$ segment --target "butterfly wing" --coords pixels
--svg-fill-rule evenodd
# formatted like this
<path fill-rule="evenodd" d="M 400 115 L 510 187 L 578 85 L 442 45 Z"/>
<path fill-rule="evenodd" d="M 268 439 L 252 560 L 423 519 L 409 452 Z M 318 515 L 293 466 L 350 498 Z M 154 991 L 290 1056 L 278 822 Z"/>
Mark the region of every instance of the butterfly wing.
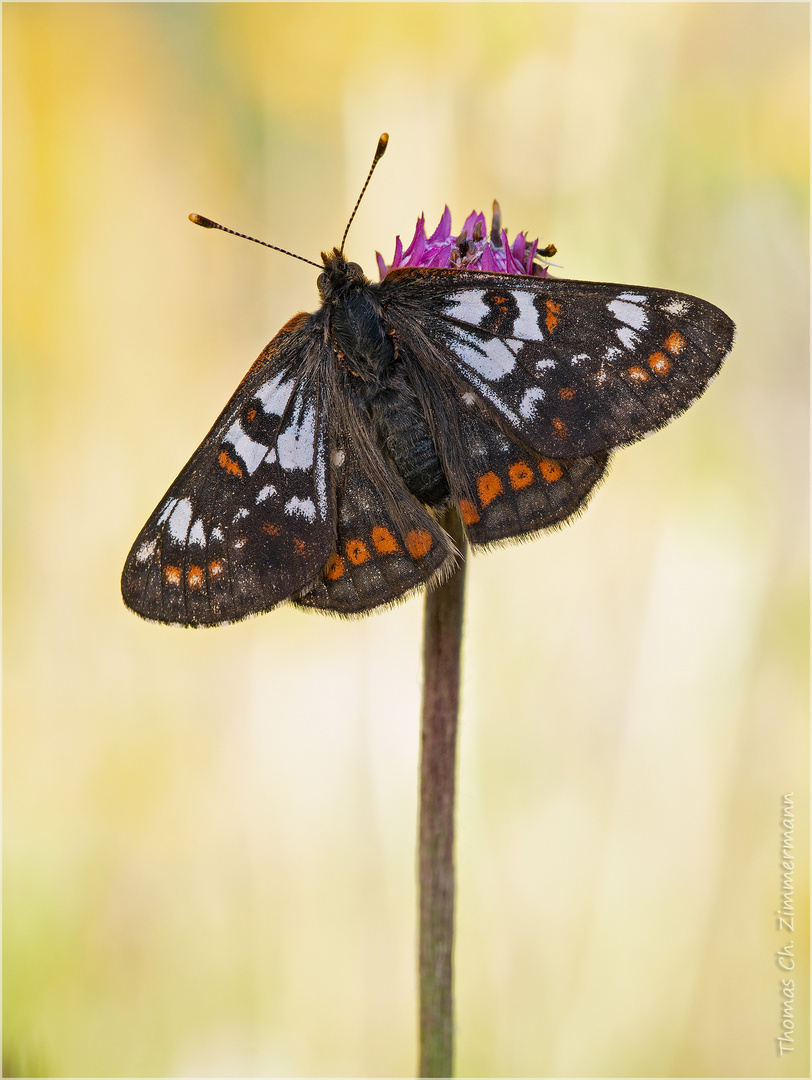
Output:
<path fill-rule="evenodd" d="M 474 544 L 486 544 L 558 524 L 576 512 L 604 473 L 610 449 L 639 439 L 682 412 L 707 386 L 733 342 L 734 325 L 719 309 L 693 297 L 659 290 L 475 272 L 407 268 L 390 273 L 376 290 L 386 322 L 421 403 L 454 498 Z M 330 348 L 326 308 L 312 316 L 297 315 L 266 348 L 136 540 L 121 577 L 124 602 L 147 619 L 192 626 L 223 624 L 273 607 L 284 600 L 341 614 L 353 614 L 386 604 L 451 572 L 457 552 L 432 515 L 411 496 L 373 438 L 369 415 L 359 406 Z"/>
<path fill-rule="evenodd" d="M 722 311 L 699 298 L 658 289 L 467 271 L 407 268 L 389 273 L 381 286 L 392 313 L 405 322 L 418 321 L 426 340 L 476 400 L 523 443 L 555 459 L 591 456 L 638 440 L 676 417 L 700 396 L 718 370 L 733 341 L 735 326 Z"/>
<path fill-rule="evenodd" d="M 273 608 L 316 576 L 333 549 L 335 505 L 329 469 L 329 396 L 324 385 L 325 356 L 331 355 L 325 341 L 322 313 L 294 317 L 262 352 L 202 443 L 142 529 L 127 559 L 121 579 L 124 603 L 146 619 L 189 626 L 222 624 Z"/>
<path fill-rule="evenodd" d="M 343 615 L 353 615 L 393 603 L 418 588 L 449 576 L 458 557 L 452 542 L 433 516 L 411 496 L 398 475 L 394 472 L 371 435 L 369 417 L 356 404 L 344 370 L 335 367 L 331 370 L 336 381 L 330 396 L 334 406 L 332 465 L 336 504 L 336 544 L 317 577 L 292 600 L 298 605 Z"/>
<path fill-rule="evenodd" d="M 473 545 L 485 545 L 560 525 L 584 508 L 589 496 L 604 475 L 610 458 L 607 452 L 581 458 L 555 459 L 538 453 L 499 423 L 499 414 L 480 403 L 445 365 L 444 359 L 433 352 L 427 340 L 417 349 L 414 334 L 398 349 L 430 424 L 432 436 L 451 490 L 465 524 L 468 538 Z"/>

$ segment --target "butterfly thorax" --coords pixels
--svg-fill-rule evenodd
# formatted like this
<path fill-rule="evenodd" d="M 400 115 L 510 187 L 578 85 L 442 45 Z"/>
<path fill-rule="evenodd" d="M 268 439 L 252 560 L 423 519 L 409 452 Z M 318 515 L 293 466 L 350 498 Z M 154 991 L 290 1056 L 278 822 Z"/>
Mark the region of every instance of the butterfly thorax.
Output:
<path fill-rule="evenodd" d="M 378 298 L 378 288 L 366 277 L 358 264 L 346 262 L 341 254 L 335 250 L 329 254 L 322 253 L 326 271 L 320 275 L 317 283 L 323 307 L 329 311 L 329 332 L 333 350 L 339 361 L 347 367 L 354 379 L 370 387 L 374 392 L 388 377 L 395 357 L 393 345 L 384 325 L 382 308 Z"/>
<path fill-rule="evenodd" d="M 329 310 L 329 332 L 336 360 L 342 367 L 360 407 L 367 413 L 388 456 L 410 492 L 428 506 L 438 506 L 448 499 L 450 491 L 425 414 L 396 348 L 394 335 L 388 327 L 379 297 L 379 287 L 367 278 L 358 264 L 348 263 L 337 249 L 321 254 L 326 268 L 317 281 L 323 306 Z"/>

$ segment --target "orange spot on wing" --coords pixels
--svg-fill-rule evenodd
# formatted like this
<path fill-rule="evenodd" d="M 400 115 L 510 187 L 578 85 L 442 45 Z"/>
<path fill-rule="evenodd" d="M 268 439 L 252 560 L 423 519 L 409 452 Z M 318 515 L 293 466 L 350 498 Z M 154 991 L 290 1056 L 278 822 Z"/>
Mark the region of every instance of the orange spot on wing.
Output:
<path fill-rule="evenodd" d="M 247 417 L 248 421 L 253 421 L 257 415 L 257 411 L 255 408 L 251 408 L 247 413 Z"/>
<path fill-rule="evenodd" d="M 395 538 L 389 530 L 382 526 L 375 526 L 371 532 L 372 540 L 376 550 L 380 554 L 397 554 L 401 552 L 400 546 Z"/>
<path fill-rule="evenodd" d="M 466 499 L 459 500 L 459 508 L 464 524 L 469 525 L 477 523 L 480 519 L 479 515 L 475 506 L 472 502 Z"/>
<path fill-rule="evenodd" d="M 644 369 L 638 366 L 632 366 L 627 369 L 627 375 L 634 380 L 640 382 L 644 382 L 648 380 L 649 376 L 648 372 Z"/>
<path fill-rule="evenodd" d="M 334 581 L 342 577 L 345 571 L 343 560 L 337 553 L 333 553 L 329 558 L 325 565 L 324 572 L 328 580 Z"/>
<path fill-rule="evenodd" d="M 264 522 L 261 527 L 263 531 L 271 537 L 275 537 L 279 535 L 280 531 L 279 527 L 268 522 Z"/>
<path fill-rule="evenodd" d="M 497 295 L 492 297 L 492 302 L 502 307 L 507 306 L 508 302 L 507 297 L 501 295 Z"/>
<path fill-rule="evenodd" d="M 552 483 L 560 479 L 563 474 L 562 468 L 553 460 L 546 458 L 541 458 L 539 462 L 539 470 L 547 483 Z"/>
<path fill-rule="evenodd" d="M 348 541 L 345 545 L 347 556 L 354 565 L 360 565 L 372 558 L 366 545 L 363 541 L 357 539 Z"/>
<path fill-rule="evenodd" d="M 557 326 L 558 321 L 557 317 L 561 309 L 561 305 L 555 301 L 547 300 L 546 305 L 547 312 L 546 323 L 547 329 L 550 334 Z"/>
<path fill-rule="evenodd" d="M 651 355 L 648 360 L 648 364 L 654 373 L 660 376 L 666 375 L 670 370 L 672 365 L 670 360 L 661 352 L 656 352 Z"/>
<path fill-rule="evenodd" d="M 222 560 L 213 560 L 208 567 L 208 571 L 211 577 L 217 577 L 223 572 L 224 566 Z"/>
<path fill-rule="evenodd" d="M 197 566 L 191 566 L 187 572 L 187 583 L 190 588 L 194 589 L 198 589 L 202 587 L 204 578 L 202 568 Z"/>
<path fill-rule="evenodd" d="M 242 477 L 242 471 L 239 465 L 229 457 L 225 450 L 222 450 L 219 456 L 219 464 L 230 474 Z"/>
<path fill-rule="evenodd" d="M 164 574 L 166 582 L 170 585 L 180 585 L 182 577 L 181 570 L 179 567 L 173 566 L 166 566 L 164 569 Z"/>
<path fill-rule="evenodd" d="M 405 538 L 405 545 L 410 556 L 414 559 L 419 559 L 425 556 L 431 549 L 433 545 L 433 539 L 430 533 L 425 530 L 413 530 L 408 533 Z"/>
<path fill-rule="evenodd" d="M 559 391 L 559 395 L 562 399 L 567 401 L 571 400 L 575 398 L 576 392 L 574 388 L 561 388 Z"/>
<path fill-rule="evenodd" d="M 478 495 L 483 508 L 504 492 L 504 488 L 502 482 L 494 472 L 489 472 L 479 477 L 477 483 Z"/>
<path fill-rule="evenodd" d="M 664 348 L 673 355 L 678 355 L 686 345 L 684 337 L 676 330 L 670 333 L 663 344 Z"/>
<path fill-rule="evenodd" d="M 295 555 L 304 556 L 309 551 L 309 545 L 303 540 L 299 538 L 295 538 L 293 543 Z"/>
<path fill-rule="evenodd" d="M 511 465 L 508 470 L 509 478 L 511 486 L 516 490 L 526 487 L 534 481 L 534 473 L 531 467 L 525 461 L 521 461 Z"/>
<path fill-rule="evenodd" d="M 551 424 L 557 435 L 562 438 L 566 438 L 568 434 L 568 429 L 566 423 L 561 419 L 556 417 L 551 420 Z"/>

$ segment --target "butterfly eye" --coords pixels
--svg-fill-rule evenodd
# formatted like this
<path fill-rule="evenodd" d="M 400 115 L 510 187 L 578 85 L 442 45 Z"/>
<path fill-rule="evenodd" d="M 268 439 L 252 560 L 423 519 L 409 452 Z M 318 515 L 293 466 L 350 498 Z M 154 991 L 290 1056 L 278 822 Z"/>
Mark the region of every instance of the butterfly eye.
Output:
<path fill-rule="evenodd" d="M 364 275 L 362 268 L 358 263 L 351 262 L 347 264 L 347 269 L 348 275 L 352 278 L 362 278 Z"/>
<path fill-rule="evenodd" d="M 327 274 L 322 272 L 317 279 L 317 287 L 320 292 L 323 293 L 328 283 L 328 279 Z"/>

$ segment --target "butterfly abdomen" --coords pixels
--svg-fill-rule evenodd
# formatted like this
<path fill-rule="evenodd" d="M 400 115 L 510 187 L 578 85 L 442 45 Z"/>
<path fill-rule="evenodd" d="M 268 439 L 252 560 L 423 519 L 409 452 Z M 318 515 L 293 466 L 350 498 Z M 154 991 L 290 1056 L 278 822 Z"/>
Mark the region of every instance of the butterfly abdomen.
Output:
<path fill-rule="evenodd" d="M 370 410 L 378 435 L 395 467 L 410 492 L 422 502 L 430 506 L 437 506 L 449 497 L 450 492 L 447 479 L 443 469 L 423 411 L 415 394 L 401 373 L 397 373 L 391 384 L 384 387 L 370 402 Z"/>

